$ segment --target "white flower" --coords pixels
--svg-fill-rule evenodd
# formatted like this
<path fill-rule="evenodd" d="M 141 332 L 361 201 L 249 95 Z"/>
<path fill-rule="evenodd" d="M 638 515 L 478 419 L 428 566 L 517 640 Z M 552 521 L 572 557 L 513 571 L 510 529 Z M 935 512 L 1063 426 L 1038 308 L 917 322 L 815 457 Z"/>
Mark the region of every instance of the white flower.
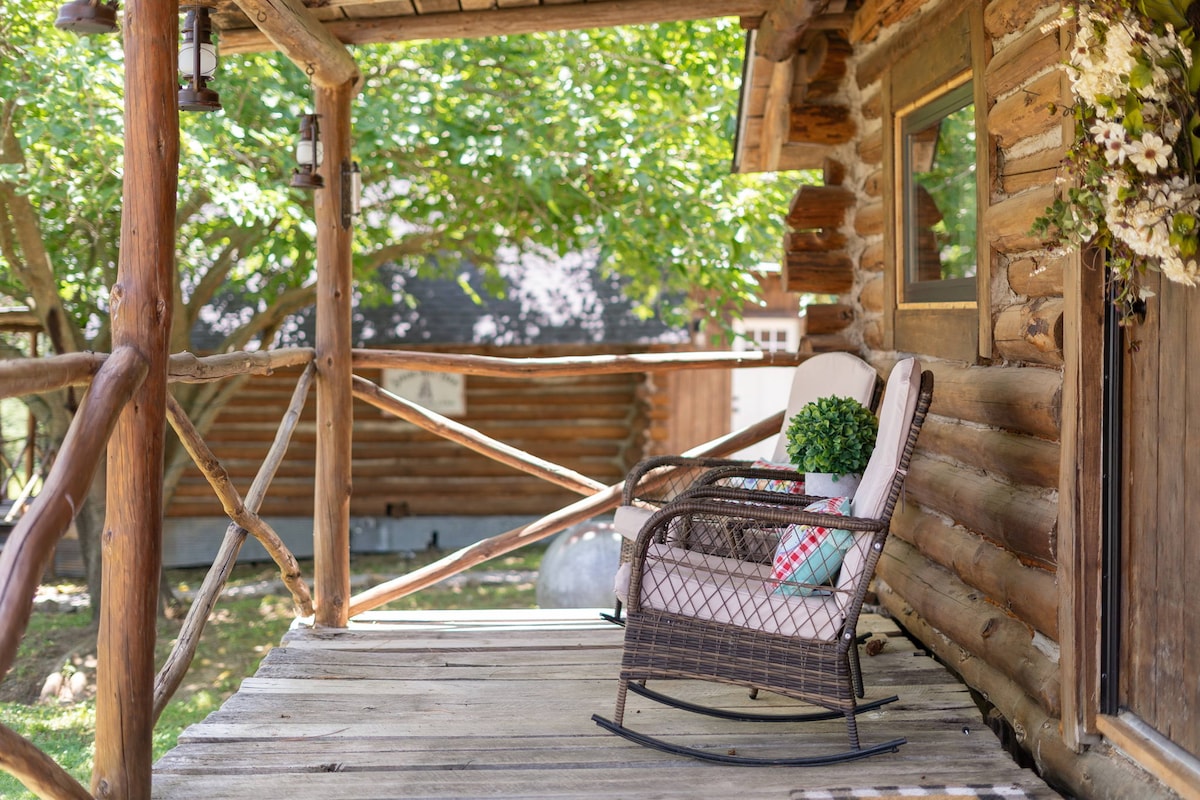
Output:
<path fill-rule="evenodd" d="M 1152 133 L 1145 133 L 1140 140 L 1131 142 L 1128 147 L 1128 156 L 1130 160 L 1139 171 L 1146 174 L 1156 175 L 1160 169 L 1166 169 L 1168 158 L 1172 151 L 1171 147 L 1158 136 Z"/>
<path fill-rule="evenodd" d="M 1198 264 L 1194 259 L 1190 259 L 1185 262 L 1182 258 L 1175 255 L 1171 255 L 1162 259 L 1160 265 L 1160 269 L 1163 275 L 1174 282 L 1194 287 L 1197 283 Z"/>
<path fill-rule="evenodd" d="M 1120 122 L 1101 120 L 1092 125 L 1089 130 L 1097 144 L 1104 146 L 1113 141 L 1124 142 L 1126 135 L 1126 131 L 1124 127 Z"/>
<path fill-rule="evenodd" d="M 1103 144 L 1105 157 L 1109 165 L 1124 164 L 1126 159 L 1129 154 L 1129 147 L 1123 139 L 1118 140 L 1109 140 Z"/>

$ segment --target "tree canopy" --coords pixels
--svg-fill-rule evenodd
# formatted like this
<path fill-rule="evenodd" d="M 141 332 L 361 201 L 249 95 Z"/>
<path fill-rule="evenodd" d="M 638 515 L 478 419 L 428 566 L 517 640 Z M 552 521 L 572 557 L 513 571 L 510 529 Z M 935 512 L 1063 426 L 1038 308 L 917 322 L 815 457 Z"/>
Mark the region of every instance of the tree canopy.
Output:
<path fill-rule="evenodd" d="M 777 253 L 790 180 L 730 174 L 743 35 L 732 19 L 617 29 L 356 48 L 353 53 L 366 80 L 352 115 L 353 150 L 364 176 L 363 215 L 354 228 L 358 303 L 409 303 L 402 285 L 377 280 L 400 269 L 452 278 L 465 262 L 489 274 L 492 291 L 505 291 L 497 260 L 532 250 L 540 254 L 597 253 L 606 277 L 619 276 L 642 314 L 681 323 L 697 309 L 720 321 L 755 293 L 747 271 Z M 108 293 L 116 278 L 121 217 L 124 76 L 120 35 L 78 38 L 53 27 L 58 0 L 0 0 L 0 311 L 18 304 L 33 309 L 54 352 L 110 349 Z M 215 114 L 182 113 L 177 222 L 178 259 L 171 352 L 192 349 L 194 329 L 222 337 L 217 351 L 267 347 L 285 340 L 290 320 L 314 302 L 315 252 L 312 196 L 288 187 L 300 114 L 313 110 L 308 76 L 278 54 L 223 57 L 213 82 L 224 108 Z M 202 434 L 241 382 L 173 386 L 173 393 Z M 77 518 L 94 603 L 99 595 L 97 543 L 103 517 L 103 480 L 98 480 Z M 52 398 L 29 397 L 53 443 L 64 435 L 78 397 L 67 389 Z M 165 494 L 169 498 L 188 458 L 176 441 L 168 444 Z M 28 353 L 20 339 L 0 336 L 0 358 Z"/>
<path fill-rule="evenodd" d="M 619 273 L 644 312 L 682 321 L 686 298 L 702 291 L 711 310 L 722 313 L 754 293 L 745 269 L 775 256 L 789 181 L 730 174 L 742 46 L 736 20 L 355 48 L 366 82 L 353 110 L 353 149 L 364 175 L 364 213 L 354 236 L 361 302 L 403 302 L 404 298 L 371 278 L 382 263 L 396 262 L 417 271 L 449 270 L 465 259 L 489 272 L 498 293 L 497 253 L 531 248 L 554 253 L 598 249 L 603 270 Z M 120 215 L 123 71 L 118 36 L 79 38 L 53 28 L 54 3 L 4 0 L 0 28 L 0 268 L 0 293 L 43 310 L 55 289 L 72 333 L 58 348 L 107 348 L 107 290 L 115 275 Z M 226 335 L 223 350 L 270 342 L 289 314 L 310 303 L 315 259 L 310 196 L 288 187 L 299 114 L 312 110 L 305 72 L 276 54 L 224 57 L 212 85 L 221 94 L 223 112 L 181 115 L 179 214 L 179 306 L 173 351 L 189 347 L 188 330 L 199 322 Z M 238 299 L 213 306 L 217 294 Z"/>

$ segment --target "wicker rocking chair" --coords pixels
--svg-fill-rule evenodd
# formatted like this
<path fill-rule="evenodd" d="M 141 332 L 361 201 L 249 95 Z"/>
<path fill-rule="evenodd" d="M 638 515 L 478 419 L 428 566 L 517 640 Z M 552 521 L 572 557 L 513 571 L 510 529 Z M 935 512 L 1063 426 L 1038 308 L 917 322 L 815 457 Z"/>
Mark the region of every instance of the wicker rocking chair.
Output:
<path fill-rule="evenodd" d="M 628 581 L 625 637 L 614 719 L 592 716 L 601 727 L 645 746 L 715 762 L 768 766 L 830 764 L 897 750 L 904 738 L 864 747 L 859 742 L 856 715 L 897 700 L 895 696 L 861 704 L 855 629 L 869 585 L 886 539 L 914 446 L 932 397 L 933 375 L 908 358 L 894 367 L 883 401 L 877 445 L 854 497 L 827 499 L 704 485 L 696 486 L 652 515 L 639 533 L 631 563 L 621 568 Z M 628 691 L 673 707 L 734 720 L 800 722 L 845 717 L 850 748 L 822 754 L 758 758 L 678 745 L 625 727 L 624 716 Z M 720 682 L 776 693 L 818 707 L 806 714 L 760 714 L 698 706 L 645 687 L 647 680 L 682 679 Z"/>
<path fill-rule="evenodd" d="M 643 459 L 632 468 L 626 478 L 621 505 L 614 520 L 615 527 L 623 536 L 620 563 L 625 564 L 630 561 L 638 533 L 651 514 L 692 486 L 711 470 L 720 469 L 725 480 L 736 476 L 765 484 L 771 481 L 795 482 L 798 474 L 791 468 L 754 467 L 755 462 L 741 459 L 691 457 L 677 455 L 664 455 Z M 816 355 L 796 367 L 791 385 L 782 428 L 770 462 L 788 464 L 785 432 L 789 419 L 808 403 L 832 395 L 854 398 L 872 410 L 879 396 L 880 381 L 873 367 L 850 353 L 834 352 Z M 617 599 L 613 613 L 600 615 L 605 619 L 622 625 L 622 601 Z"/>

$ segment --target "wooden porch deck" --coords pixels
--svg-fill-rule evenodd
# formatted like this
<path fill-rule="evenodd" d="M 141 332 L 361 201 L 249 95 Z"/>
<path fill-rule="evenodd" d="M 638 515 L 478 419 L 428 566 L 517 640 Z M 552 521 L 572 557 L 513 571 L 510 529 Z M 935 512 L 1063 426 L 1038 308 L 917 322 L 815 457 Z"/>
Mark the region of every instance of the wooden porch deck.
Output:
<path fill-rule="evenodd" d="M 594 611 L 516 611 L 378 613 L 358 618 L 346 632 L 295 628 L 221 709 L 183 733 L 177 746 L 155 765 L 153 797 L 159 800 L 415 798 L 806 798 L 816 789 L 979 785 L 1005 787 L 1012 797 L 1057 798 L 1058 794 L 1012 761 L 983 722 L 966 689 L 933 660 L 918 652 L 888 619 L 865 615 L 859 629 L 888 637 L 880 655 L 862 658 L 869 698 L 898 693 L 901 701 L 859 717 L 864 744 L 904 735 L 909 742 L 898 751 L 835 767 L 753 768 L 707 764 L 642 748 L 601 730 L 589 719 L 594 712 L 612 716 L 623 630 L 599 620 Z M 651 734 L 679 736 L 690 745 L 732 747 L 740 754 L 785 755 L 809 744 L 836 750 L 845 746 L 844 722 L 770 726 L 724 721 L 666 709 L 630 694 L 626 721 Z M 753 702 L 735 686 L 687 685 L 693 697 L 721 695 L 743 705 L 780 705 L 782 698 L 764 696 Z"/>

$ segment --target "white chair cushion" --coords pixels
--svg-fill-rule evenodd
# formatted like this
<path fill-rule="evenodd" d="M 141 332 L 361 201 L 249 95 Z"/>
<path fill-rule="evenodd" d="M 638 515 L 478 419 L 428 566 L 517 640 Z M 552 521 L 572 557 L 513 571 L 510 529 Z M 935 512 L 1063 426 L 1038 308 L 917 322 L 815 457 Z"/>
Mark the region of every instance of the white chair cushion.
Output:
<path fill-rule="evenodd" d="M 921 373 L 920 365 L 913 357 L 899 361 L 891 372 L 879 416 L 879 426 L 876 444 L 852 503 L 853 516 L 877 519 L 883 512 L 893 479 L 904 449 L 919 393 Z"/>
<path fill-rule="evenodd" d="M 790 463 L 785 432 L 791 418 L 807 404 L 822 397 L 833 396 L 851 397 L 869 408 L 877 378 L 876 370 L 863 360 L 849 353 L 835 352 L 813 356 L 796 367 L 785 412 L 784 423 L 771 460 L 775 462 Z"/>
<path fill-rule="evenodd" d="M 895 474 L 902 456 L 920 390 L 921 368 L 919 362 L 911 357 L 897 363 L 891 372 L 880 412 L 880 421 L 876 444 L 852 503 L 852 515 L 859 517 L 876 519 L 883 513 Z M 855 535 L 855 543 L 845 555 L 836 585 L 840 589 L 849 593 L 860 580 L 866 561 L 873 533 L 863 532 Z M 849 600 L 849 595 L 844 593 L 840 595 L 843 603 Z"/>
<path fill-rule="evenodd" d="M 650 543 L 642 578 L 641 603 L 643 607 L 781 635 L 828 641 L 835 639 L 844 618 L 837 596 L 782 596 L 771 592 L 771 566 L 712 556 L 657 543 Z M 625 564 L 618 572 L 616 590 L 619 597 L 627 597 L 630 568 Z"/>
<path fill-rule="evenodd" d="M 653 514 L 655 510 L 641 507 L 621 505 L 617 508 L 614 515 L 614 527 L 626 540 L 636 541 L 641 529 Z"/>

